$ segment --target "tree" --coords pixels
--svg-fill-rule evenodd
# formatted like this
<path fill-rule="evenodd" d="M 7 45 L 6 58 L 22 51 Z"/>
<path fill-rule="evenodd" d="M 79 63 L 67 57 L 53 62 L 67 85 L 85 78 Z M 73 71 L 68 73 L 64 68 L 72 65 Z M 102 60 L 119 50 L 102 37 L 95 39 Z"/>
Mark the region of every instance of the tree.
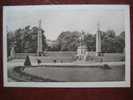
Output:
<path fill-rule="evenodd" d="M 10 56 L 10 51 L 15 42 L 15 36 L 13 32 L 7 32 L 7 56 Z"/>
<path fill-rule="evenodd" d="M 15 47 L 16 50 L 14 51 L 19 52 L 23 52 L 23 43 L 22 45 L 24 37 L 23 34 L 23 32 L 24 30 L 20 28 L 15 31 L 15 36 L 16 48 Z"/>
<path fill-rule="evenodd" d="M 24 64 L 24 66 L 31 66 L 31 64 L 29 56 L 26 56 Z"/>
<path fill-rule="evenodd" d="M 41 62 L 41 60 L 39 59 L 37 59 L 37 63 L 40 64 Z"/>
<path fill-rule="evenodd" d="M 65 31 L 67 32 L 62 32 L 57 39 L 57 43 L 58 43 L 59 50 L 64 51 L 75 51 L 77 48 L 79 44 L 79 32 L 75 31 L 76 32 Z"/>
<path fill-rule="evenodd" d="M 7 42 L 8 48 L 7 46 L 8 55 L 9 57 L 10 50 L 12 46 L 11 45 L 15 43 L 16 44 L 15 51 L 18 53 L 24 52 L 31 53 L 35 53 L 37 50 L 37 41 L 38 27 L 34 27 L 26 26 L 25 28 L 21 28 L 17 29 L 14 33 L 8 32 L 7 37 Z M 55 41 L 55 43 L 53 47 L 48 47 L 46 40 L 46 38 L 44 34 L 43 33 L 42 36 L 43 52 L 44 50 L 61 51 L 76 51 L 78 46 L 79 46 L 80 41 L 79 40 L 80 32 L 76 31 L 73 32 L 69 31 L 64 31 L 66 32 L 61 32 L 61 33 Z M 101 32 L 102 52 L 123 52 L 123 50 L 125 47 L 125 33 L 124 31 L 119 34 L 121 35 L 116 35 L 115 31 L 113 30 L 108 30 L 105 32 L 101 31 Z M 88 34 L 85 34 L 84 42 L 90 52 L 91 50 L 95 51 L 96 47 L 96 34 L 86 33 Z M 42 30 L 42 33 L 45 31 L 43 30 Z"/>
<path fill-rule="evenodd" d="M 37 50 L 37 41 L 38 27 L 32 27 L 32 28 L 29 26 L 24 27 L 26 28 L 20 29 L 22 28 L 17 29 L 14 33 L 15 33 L 13 38 L 12 37 L 10 38 L 8 38 L 8 45 L 11 45 L 9 42 L 14 38 L 15 38 L 16 48 L 15 49 L 17 50 L 14 50 L 18 53 L 24 52 L 31 53 L 35 53 Z M 44 34 L 42 34 L 42 38 L 43 50 L 47 48 L 46 38 Z M 43 29 L 42 32 L 44 32 Z"/>
<path fill-rule="evenodd" d="M 89 51 L 95 51 L 96 47 L 96 36 L 89 33 L 85 35 L 85 44 L 87 47 Z"/>
<path fill-rule="evenodd" d="M 115 52 L 113 53 L 118 52 L 120 53 L 121 51 L 122 53 L 125 46 L 125 32 L 121 32 L 119 36 L 118 34 L 116 37 L 116 33 L 112 30 L 108 30 L 107 32 L 102 32 L 102 51 L 105 52 L 111 52 L 109 53 Z"/>
<path fill-rule="evenodd" d="M 115 31 L 113 30 L 107 30 L 106 35 L 107 37 L 114 38 L 116 35 Z"/>
<path fill-rule="evenodd" d="M 114 44 L 116 52 L 124 52 L 125 44 L 125 32 L 121 32 L 120 35 L 116 36 L 115 39 L 114 43 L 115 45 Z"/>
<path fill-rule="evenodd" d="M 113 30 L 109 30 L 106 32 L 102 32 L 102 52 L 111 52 L 109 53 L 114 52 L 115 52 L 115 48 L 116 50 L 114 42 L 115 40 L 115 36 L 116 36 L 114 31 Z"/>

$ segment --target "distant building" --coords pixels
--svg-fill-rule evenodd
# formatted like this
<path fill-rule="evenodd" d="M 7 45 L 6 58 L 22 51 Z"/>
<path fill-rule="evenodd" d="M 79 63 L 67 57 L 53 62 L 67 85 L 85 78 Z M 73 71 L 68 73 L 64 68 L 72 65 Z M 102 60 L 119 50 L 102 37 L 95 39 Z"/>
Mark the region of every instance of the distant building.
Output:
<path fill-rule="evenodd" d="M 49 47 L 53 47 L 58 43 L 54 40 L 46 40 L 46 42 L 48 46 Z"/>

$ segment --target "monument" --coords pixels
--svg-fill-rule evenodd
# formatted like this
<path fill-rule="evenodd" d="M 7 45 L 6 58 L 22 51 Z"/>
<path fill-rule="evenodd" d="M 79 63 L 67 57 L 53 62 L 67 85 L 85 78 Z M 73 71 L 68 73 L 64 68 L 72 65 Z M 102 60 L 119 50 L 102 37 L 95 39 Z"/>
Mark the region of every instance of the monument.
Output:
<path fill-rule="evenodd" d="M 39 56 L 43 56 L 43 52 L 42 41 L 42 33 L 43 35 L 41 24 L 41 20 L 39 20 L 39 24 L 37 37 L 38 41 L 37 39 L 37 55 Z"/>
<path fill-rule="evenodd" d="M 96 40 L 96 56 L 102 56 L 101 47 L 101 37 L 100 24 L 98 22 L 97 27 Z"/>
<path fill-rule="evenodd" d="M 87 55 L 88 55 L 87 46 L 85 45 L 84 38 L 85 35 L 84 32 L 81 32 L 81 34 L 79 38 L 80 42 L 80 44 L 77 49 L 77 60 L 84 61 L 86 61 Z"/>
<path fill-rule="evenodd" d="M 15 58 L 15 48 L 14 50 L 15 46 L 12 46 L 10 52 L 10 56 L 11 58 Z"/>

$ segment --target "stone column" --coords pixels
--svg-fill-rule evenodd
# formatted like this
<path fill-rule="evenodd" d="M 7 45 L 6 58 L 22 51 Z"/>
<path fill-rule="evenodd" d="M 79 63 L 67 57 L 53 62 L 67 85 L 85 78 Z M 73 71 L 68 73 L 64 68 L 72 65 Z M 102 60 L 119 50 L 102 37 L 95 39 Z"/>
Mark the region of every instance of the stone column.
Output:
<path fill-rule="evenodd" d="M 101 37 L 100 24 L 98 22 L 97 27 L 96 40 L 96 56 L 101 56 Z"/>
<path fill-rule="evenodd" d="M 38 41 L 37 46 L 37 55 L 39 56 L 43 55 L 42 40 L 42 33 L 41 24 L 41 20 L 39 20 L 39 24 L 38 33 L 37 39 L 38 39 L 37 43 Z"/>

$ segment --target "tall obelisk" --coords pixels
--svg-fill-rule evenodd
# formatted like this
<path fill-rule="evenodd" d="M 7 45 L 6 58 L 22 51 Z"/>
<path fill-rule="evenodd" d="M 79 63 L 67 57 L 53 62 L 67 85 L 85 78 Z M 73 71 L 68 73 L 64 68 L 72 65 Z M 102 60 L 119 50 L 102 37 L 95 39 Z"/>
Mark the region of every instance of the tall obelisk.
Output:
<path fill-rule="evenodd" d="M 101 37 L 100 24 L 98 22 L 97 27 L 96 40 L 96 56 L 101 56 Z"/>
<path fill-rule="evenodd" d="M 37 40 L 37 54 L 38 56 L 42 56 L 43 54 L 42 41 L 42 33 L 41 20 L 39 20 L 38 35 L 37 38 L 38 42 Z"/>

